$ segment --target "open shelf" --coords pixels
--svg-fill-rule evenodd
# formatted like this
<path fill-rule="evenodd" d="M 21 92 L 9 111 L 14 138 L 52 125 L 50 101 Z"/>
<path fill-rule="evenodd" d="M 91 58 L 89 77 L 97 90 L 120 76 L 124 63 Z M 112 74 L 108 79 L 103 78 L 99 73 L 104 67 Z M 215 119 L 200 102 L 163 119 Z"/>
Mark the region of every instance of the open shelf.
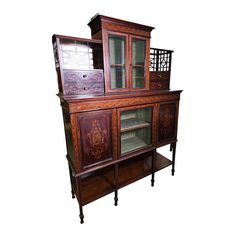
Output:
<path fill-rule="evenodd" d="M 92 172 L 92 173 L 84 175 L 81 180 L 82 184 L 82 204 L 85 205 L 93 201 L 114 191 L 115 189 L 114 169 L 114 165 L 105 168 L 101 170 Z M 123 161 L 118 164 L 118 184 L 117 188 L 121 188 L 136 181 L 149 175 L 152 173 L 152 158 L 149 151 L 149 153 L 143 154 L 137 157 L 133 158 Z M 171 165 L 172 164 L 171 160 L 170 160 L 158 153 L 156 153 L 154 171 L 156 172 L 162 169 Z"/>
<path fill-rule="evenodd" d="M 126 161 L 120 163 L 119 168 L 119 177 L 118 182 L 119 188 L 121 188 L 136 181 L 149 175 L 152 173 L 152 159 L 151 155 L 150 155 L 145 154 L 138 157 L 130 159 Z M 162 169 L 171 165 L 172 161 L 162 155 L 158 153 L 156 153 L 156 158 L 154 167 L 154 171 L 156 172 Z"/>
<path fill-rule="evenodd" d="M 144 142 L 144 140 L 136 136 L 122 140 L 121 141 L 121 154 L 123 154 L 136 150 L 140 148 L 142 148 L 148 145 L 148 144 Z"/>
<path fill-rule="evenodd" d="M 85 205 L 114 191 L 114 167 L 113 165 L 108 167 L 101 170 L 92 172 L 83 176 L 82 175 L 81 181 L 82 189 L 81 194 L 82 192 L 82 204 Z"/>
<path fill-rule="evenodd" d="M 150 126 L 150 123 L 136 118 L 129 118 L 131 119 L 127 119 L 121 120 L 121 132 L 131 131 L 131 130 L 143 128 Z"/>

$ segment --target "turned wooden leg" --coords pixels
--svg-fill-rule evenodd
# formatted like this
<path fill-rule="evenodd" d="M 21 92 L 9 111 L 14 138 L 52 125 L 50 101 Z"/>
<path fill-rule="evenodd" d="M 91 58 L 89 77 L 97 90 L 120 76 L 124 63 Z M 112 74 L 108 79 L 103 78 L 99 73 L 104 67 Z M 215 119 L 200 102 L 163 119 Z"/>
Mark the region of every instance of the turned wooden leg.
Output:
<path fill-rule="evenodd" d="M 114 169 L 114 184 L 115 190 L 114 194 L 115 192 L 114 201 L 114 205 L 117 206 L 118 204 L 118 185 L 117 187 L 118 179 L 118 164 L 115 164 Z"/>
<path fill-rule="evenodd" d="M 172 143 L 170 145 L 170 152 L 173 150 Z"/>
<path fill-rule="evenodd" d="M 114 204 L 116 207 L 118 204 L 118 190 L 115 190 Z"/>
<path fill-rule="evenodd" d="M 152 187 L 154 187 L 154 183 L 155 181 L 154 177 L 154 173 L 152 173 L 151 184 Z"/>
<path fill-rule="evenodd" d="M 172 176 L 174 176 L 175 170 L 175 162 L 176 148 L 176 142 L 172 144 L 172 168 L 171 173 L 172 171 Z"/>
<path fill-rule="evenodd" d="M 151 182 L 151 186 L 154 187 L 155 177 L 155 161 L 156 151 L 153 151 L 152 156 L 152 173 Z"/>
<path fill-rule="evenodd" d="M 81 187 L 81 177 L 77 177 L 75 178 L 76 186 L 77 197 L 79 204 L 79 209 L 80 213 L 79 215 L 80 219 L 80 223 L 83 224 L 84 222 L 84 217 L 82 204 Z"/>
<path fill-rule="evenodd" d="M 71 189 L 72 199 L 76 198 L 75 197 L 75 194 L 73 190 L 74 189 Z"/>
<path fill-rule="evenodd" d="M 72 199 L 76 198 L 75 197 L 75 194 L 73 188 L 73 180 L 72 171 L 69 165 L 69 172 L 70 176 L 71 188 Z"/>
<path fill-rule="evenodd" d="M 80 219 L 80 223 L 83 224 L 84 222 L 84 217 L 82 205 L 80 204 L 79 208 L 80 210 L 80 214 L 79 215 Z"/>

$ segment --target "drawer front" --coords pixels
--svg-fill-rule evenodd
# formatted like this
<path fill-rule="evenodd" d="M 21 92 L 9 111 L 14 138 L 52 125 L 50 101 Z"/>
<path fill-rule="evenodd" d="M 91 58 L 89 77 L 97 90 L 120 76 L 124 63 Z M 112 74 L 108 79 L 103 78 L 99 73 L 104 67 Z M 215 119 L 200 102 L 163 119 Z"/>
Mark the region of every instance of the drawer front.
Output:
<path fill-rule="evenodd" d="M 150 89 L 153 90 L 169 89 L 169 83 L 170 75 L 168 71 L 162 71 L 158 72 L 150 72 Z"/>
<path fill-rule="evenodd" d="M 150 90 L 159 90 L 164 89 L 162 90 L 169 89 L 169 81 L 150 81 Z"/>
<path fill-rule="evenodd" d="M 82 168 L 87 168 L 111 159 L 112 157 L 112 141 L 111 115 L 111 111 L 101 111 L 97 112 L 89 112 L 78 115 L 78 122 L 80 141 L 82 160 L 81 159 Z"/>
<path fill-rule="evenodd" d="M 82 71 L 74 70 L 63 70 L 64 78 L 64 93 L 67 95 L 76 95 L 97 94 L 103 94 L 104 92 L 103 70 L 86 70 Z"/>

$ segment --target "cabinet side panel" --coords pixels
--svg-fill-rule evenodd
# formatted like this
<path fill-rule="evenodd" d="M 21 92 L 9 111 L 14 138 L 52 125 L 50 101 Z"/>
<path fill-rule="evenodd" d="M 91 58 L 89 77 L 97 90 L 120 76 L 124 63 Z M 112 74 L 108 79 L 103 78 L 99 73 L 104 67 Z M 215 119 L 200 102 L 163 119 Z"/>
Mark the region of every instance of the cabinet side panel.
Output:
<path fill-rule="evenodd" d="M 160 104 L 159 113 L 159 122 L 158 139 L 159 143 L 174 139 L 176 139 L 176 102 L 172 102 L 174 103 L 168 103 Z"/>
<path fill-rule="evenodd" d="M 112 145 L 111 138 L 112 140 L 111 131 L 111 112 L 104 111 L 102 112 L 94 112 L 87 114 L 82 114 L 78 116 L 79 131 L 80 135 L 80 140 L 82 155 L 82 168 L 90 167 L 92 165 L 100 163 L 107 160 L 111 159 L 112 155 Z"/>
<path fill-rule="evenodd" d="M 67 114 L 63 112 L 64 126 L 65 130 L 65 134 L 67 149 L 67 154 L 68 154 L 71 161 L 73 162 L 74 156 L 73 142 L 72 137 L 72 131 L 71 127 L 70 118 L 69 114 Z"/>

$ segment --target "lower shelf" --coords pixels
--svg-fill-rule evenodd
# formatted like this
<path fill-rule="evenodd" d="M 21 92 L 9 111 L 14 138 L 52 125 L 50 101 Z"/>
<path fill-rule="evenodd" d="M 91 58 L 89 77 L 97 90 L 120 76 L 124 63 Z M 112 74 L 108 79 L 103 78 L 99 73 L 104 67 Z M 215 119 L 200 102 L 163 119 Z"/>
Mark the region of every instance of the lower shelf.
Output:
<path fill-rule="evenodd" d="M 114 191 L 115 188 L 114 183 L 114 165 L 106 168 L 83 176 L 82 179 L 82 204 L 85 205 L 97 199 Z M 152 166 L 152 157 L 146 154 L 138 157 L 127 160 L 118 164 L 119 165 L 118 172 L 118 188 L 121 188 L 127 185 L 147 176 L 151 174 Z M 156 153 L 155 168 L 154 166 L 155 172 L 160 170 L 172 164 L 170 160 L 158 153 Z"/>
<path fill-rule="evenodd" d="M 124 154 L 134 150 L 136 150 L 140 148 L 142 148 L 148 145 L 148 144 L 145 143 L 144 140 L 138 137 L 134 136 L 134 137 L 122 140 L 121 141 L 121 153 Z"/>

